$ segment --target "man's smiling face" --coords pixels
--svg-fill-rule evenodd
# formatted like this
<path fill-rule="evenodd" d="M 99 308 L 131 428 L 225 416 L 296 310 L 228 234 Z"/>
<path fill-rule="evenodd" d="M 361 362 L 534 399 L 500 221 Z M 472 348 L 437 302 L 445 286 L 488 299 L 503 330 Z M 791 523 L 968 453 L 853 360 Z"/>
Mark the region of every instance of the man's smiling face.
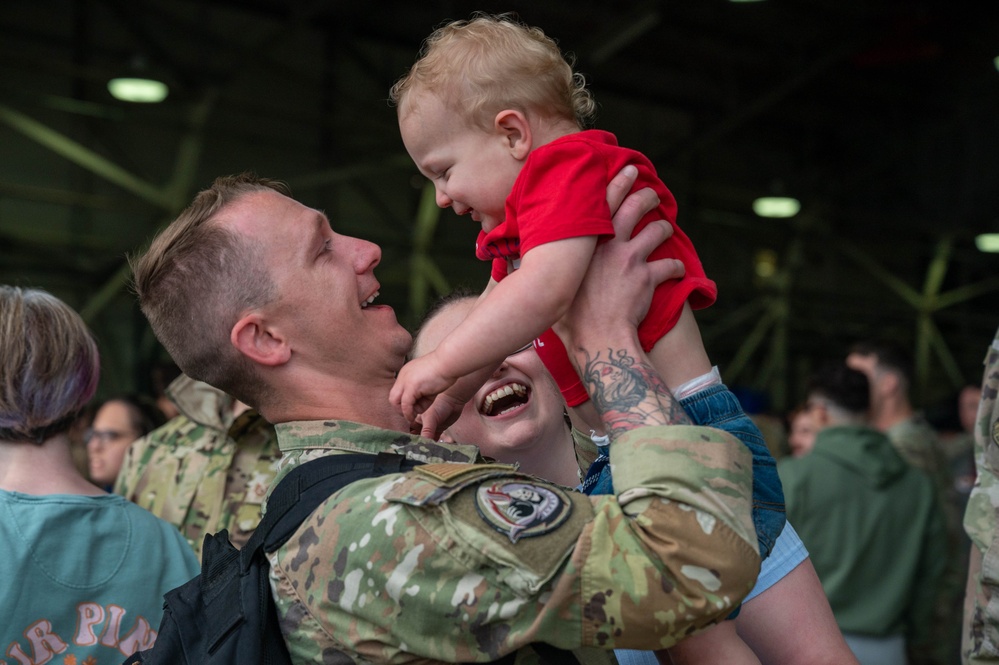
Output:
<path fill-rule="evenodd" d="M 230 227 L 247 240 L 259 244 L 268 272 L 275 284 L 277 297 L 264 308 L 269 319 L 287 337 L 293 353 L 303 354 L 316 370 L 326 368 L 341 375 L 375 371 L 370 365 L 389 362 L 401 364 L 410 343 L 410 335 L 399 324 L 391 307 L 374 304 L 380 286 L 372 271 L 382 256 L 376 244 L 335 232 L 324 214 L 276 192 L 262 191 L 249 194 L 232 203 L 219 213 L 215 222 Z"/>

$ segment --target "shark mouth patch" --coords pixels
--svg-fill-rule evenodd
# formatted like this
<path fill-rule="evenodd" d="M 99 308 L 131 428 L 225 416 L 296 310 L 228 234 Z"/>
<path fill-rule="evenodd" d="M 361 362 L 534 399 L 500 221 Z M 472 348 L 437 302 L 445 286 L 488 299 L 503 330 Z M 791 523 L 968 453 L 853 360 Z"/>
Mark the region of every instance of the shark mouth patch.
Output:
<path fill-rule="evenodd" d="M 513 544 L 520 538 L 542 535 L 555 529 L 567 520 L 571 512 L 572 503 L 562 490 L 552 486 L 543 486 L 528 482 L 516 481 L 501 481 L 481 484 L 476 493 L 476 508 L 484 520 L 495 530 L 506 535 Z"/>

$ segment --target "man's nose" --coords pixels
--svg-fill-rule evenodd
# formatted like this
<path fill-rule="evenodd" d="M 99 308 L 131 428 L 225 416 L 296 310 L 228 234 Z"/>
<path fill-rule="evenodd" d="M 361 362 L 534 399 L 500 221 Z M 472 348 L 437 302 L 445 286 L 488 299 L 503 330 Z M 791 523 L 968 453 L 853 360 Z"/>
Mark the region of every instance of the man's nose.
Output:
<path fill-rule="evenodd" d="M 356 271 L 359 275 L 372 269 L 380 263 L 381 255 L 381 249 L 377 244 L 364 240 L 356 239 L 358 243 L 355 255 L 355 261 Z"/>

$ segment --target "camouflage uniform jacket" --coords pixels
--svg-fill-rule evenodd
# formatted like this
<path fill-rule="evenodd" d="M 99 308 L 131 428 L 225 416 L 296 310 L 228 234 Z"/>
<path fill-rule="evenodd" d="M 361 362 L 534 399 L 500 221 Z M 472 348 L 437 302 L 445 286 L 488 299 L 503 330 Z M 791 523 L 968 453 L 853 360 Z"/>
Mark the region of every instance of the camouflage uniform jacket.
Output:
<path fill-rule="evenodd" d="M 224 529 L 229 529 L 231 541 L 238 547 L 244 545 L 260 521 L 262 505 L 267 491 L 277 473 L 280 453 L 273 427 L 251 409 L 234 418 L 231 410 L 232 398 L 212 387 L 182 375 L 169 386 L 168 393 L 182 414 L 132 444 L 127 452 L 115 488 L 116 492 L 178 527 L 200 559 L 204 536 Z"/>
<path fill-rule="evenodd" d="M 963 663 L 999 663 L 999 398 L 999 330 L 987 353 L 981 398 L 974 431 L 977 477 L 969 498 L 963 525 L 972 542 L 972 563 L 969 573 L 964 621 L 962 659 Z"/>
<path fill-rule="evenodd" d="M 429 463 L 414 471 L 358 481 L 330 496 L 283 546 L 269 555 L 272 591 L 294 663 L 341 662 L 332 655 L 341 650 L 359 663 L 488 662 L 518 650 L 518 663 L 534 662 L 527 643 L 546 642 L 568 650 L 583 647 L 657 649 L 668 647 L 689 633 L 727 616 L 753 586 L 760 565 L 751 515 L 751 459 L 744 447 L 723 431 L 685 426 L 640 428 L 627 433 L 610 446 L 617 494 L 589 497 L 518 472 L 514 466 L 482 462 L 475 447 L 438 443 L 411 435 L 346 421 L 299 421 L 276 426 L 283 454 L 281 474 L 306 459 L 339 452 L 392 450 Z"/>
<path fill-rule="evenodd" d="M 886 433 L 898 453 L 911 465 L 927 472 L 933 482 L 944 519 L 945 531 L 945 568 L 938 587 L 938 596 L 933 609 L 933 621 L 928 630 L 914 646 L 928 658 L 927 662 L 932 662 L 930 650 L 936 652 L 936 662 L 951 662 L 959 649 L 960 623 L 957 610 L 961 605 L 965 589 L 967 557 L 961 559 L 960 550 L 962 518 L 949 464 L 939 436 L 920 413 L 889 427 Z"/>
<path fill-rule="evenodd" d="M 933 480 L 938 492 L 945 498 L 951 487 L 950 468 L 937 433 L 926 421 L 922 415 L 917 414 L 894 425 L 885 432 L 897 452 L 911 465 L 927 472 Z"/>

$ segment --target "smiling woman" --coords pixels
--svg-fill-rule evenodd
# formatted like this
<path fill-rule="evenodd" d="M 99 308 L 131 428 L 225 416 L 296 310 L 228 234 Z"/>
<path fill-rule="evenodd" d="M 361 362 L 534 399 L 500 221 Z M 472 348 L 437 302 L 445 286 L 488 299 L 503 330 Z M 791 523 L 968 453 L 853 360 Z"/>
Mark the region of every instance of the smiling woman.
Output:
<path fill-rule="evenodd" d="M 519 463 L 524 471 L 573 488 L 579 484 L 578 467 L 570 427 L 563 416 L 564 404 L 558 388 L 529 344 L 510 355 L 506 359 L 465 406 L 458 420 L 445 431 L 444 440 L 476 443 L 484 454 L 504 463 Z M 415 339 L 412 356 L 419 357 L 434 349 L 467 315 L 476 304 L 477 296 L 469 291 L 458 291 L 444 299 L 429 312 Z M 565 445 L 551 446 L 551 441 L 561 442 Z"/>
<path fill-rule="evenodd" d="M 677 664 L 695 663 L 702 665 L 745 663 L 796 665 L 802 664 L 843 665 L 857 663 L 839 632 L 806 551 L 791 526 L 786 525 L 770 557 L 764 561 L 758 585 L 749 595 L 736 621 L 726 621 L 706 632 L 682 642 L 661 656 Z M 478 445 L 482 453 L 505 463 L 520 463 L 520 470 L 573 488 L 579 484 L 577 469 L 587 469 L 592 459 L 584 459 L 586 448 L 573 449 L 573 434 L 581 446 L 593 445 L 577 430 L 571 430 L 564 416 L 564 402 L 558 389 L 532 348 L 526 347 L 508 356 L 485 384 L 464 407 L 457 421 L 445 431 L 445 439 Z M 412 353 L 415 358 L 430 352 L 461 322 L 476 305 L 479 296 L 465 289 L 448 295 L 431 308 L 417 334 Z M 652 652 L 616 651 L 617 661 L 631 665 L 644 665 L 658 660 Z M 793 639 L 793 629 L 807 624 L 808 640 Z"/>

